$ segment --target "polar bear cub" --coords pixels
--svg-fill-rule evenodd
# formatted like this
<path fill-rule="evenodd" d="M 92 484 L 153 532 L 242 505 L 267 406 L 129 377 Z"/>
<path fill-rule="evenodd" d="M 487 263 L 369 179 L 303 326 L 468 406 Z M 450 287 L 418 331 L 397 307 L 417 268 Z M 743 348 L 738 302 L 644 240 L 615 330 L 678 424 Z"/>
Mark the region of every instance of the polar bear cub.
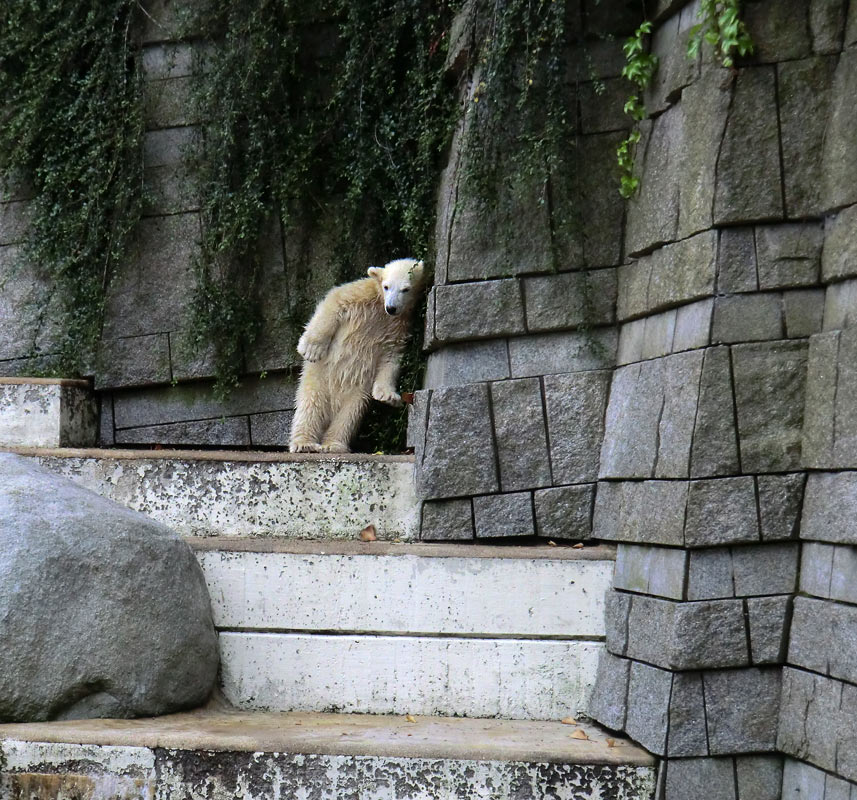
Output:
<path fill-rule="evenodd" d="M 313 452 L 346 453 L 371 398 L 396 406 L 403 402 L 396 388 L 402 352 L 407 339 L 412 313 L 423 285 L 424 262 L 411 259 L 399 259 L 390 262 L 382 268 L 372 267 L 368 270 L 369 277 L 333 288 L 318 305 L 297 345 L 298 352 L 304 359 L 290 439 L 290 452 Z"/>

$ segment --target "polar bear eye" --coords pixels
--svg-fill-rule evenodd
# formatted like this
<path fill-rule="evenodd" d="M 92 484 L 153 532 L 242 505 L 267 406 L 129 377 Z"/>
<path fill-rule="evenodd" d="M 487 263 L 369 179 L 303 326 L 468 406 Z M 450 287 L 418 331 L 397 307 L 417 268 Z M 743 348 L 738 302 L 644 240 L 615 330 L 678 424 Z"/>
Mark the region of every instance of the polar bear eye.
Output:
<path fill-rule="evenodd" d="M 406 287 L 401 289 L 401 292 L 404 293 L 408 292 L 410 290 L 409 287 Z"/>
<path fill-rule="evenodd" d="M 383 289 L 385 290 L 389 290 L 389 285 L 385 285 L 387 284 L 383 285 Z"/>

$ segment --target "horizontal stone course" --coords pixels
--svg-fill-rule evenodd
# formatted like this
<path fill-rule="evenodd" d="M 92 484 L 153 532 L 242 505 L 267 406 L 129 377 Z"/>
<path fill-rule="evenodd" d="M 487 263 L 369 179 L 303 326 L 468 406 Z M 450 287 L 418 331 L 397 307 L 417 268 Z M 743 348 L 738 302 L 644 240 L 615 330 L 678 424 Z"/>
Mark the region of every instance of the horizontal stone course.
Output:
<path fill-rule="evenodd" d="M 433 288 L 435 296 L 435 336 L 440 343 L 445 342 L 494 337 L 517 334 L 525 332 L 523 304 L 519 282 L 515 279 L 496 280 L 440 286 Z"/>
<path fill-rule="evenodd" d="M 585 327 L 612 323 L 614 317 L 617 287 L 617 277 L 615 268 L 590 272 L 571 272 L 524 278 L 523 285 L 527 331 L 534 332 Z"/>
<path fill-rule="evenodd" d="M 115 444 L 152 444 L 194 446 L 247 446 L 251 445 L 249 420 L 247 416 L 198 421 L 173 423 L 162 425 L 123 429 L 116 432 Z"/>
<path fill-rule="evenodd" d="M 585 540 L 590 538 L 592 533 L 592 513 L 595 491 L 595 484 L 583 484 L 538 490 L 534 492 L 536 535 L 550 539 L 564 539 Z"/>
<path fill-rule="evenodd" d="M 780 541 L 795 537 L 797 529 L 797 519 L 803 494 L 803 475 L 795 475 L 745 477 L 691 481 L 603 481 L 599 483 L 594 512 L 594 535 L 603 540 L 644 544 L 702 547 L 727 544 L 749 544 L 761 541 Z M 721 513 L 721 504 L 728 508 L 728 513 Z"/>
<path fill-rule="evenodd" d="M 508 340 L 510 370 L 513 378 L 538 376 L 601 369 L 612 367 L 615 363 L 618 335 L 614 327 L 582 331 L 556 332 L 513 337 Z"/>
<path fill-rule="evenodd" d="M 795 542 L 786 544 L 765 544 L 691 550 L 647 546 L 619 543 L 614 579 L 614 586 L 618 589 L 677 600 L 707 600 L 740 597 L 758 597 L 772 595 L 785 595 L 796 590 L 799 544 Z"/>
<path fill-rule="evenodd" d="M 664 669 L 684 670 L 748 666 L 750 662 L 747 633 L 742 600 L 720 600 L 690 603 L 673 601 L 639 595 L 626 595 L 612 591 L 608 594 L 607 645 L 609 652 L 655 665 Z M 627 643 L 622 647 L 622 640 L 627 631 Z"/>
<path fill-rule="evenodd" d="M 618 286 L 617 316 L 620 321 L 709 296 L 714 292 L 716 275 L 717 231 L 709 231 L 669 244 L 618 269 Z"/>

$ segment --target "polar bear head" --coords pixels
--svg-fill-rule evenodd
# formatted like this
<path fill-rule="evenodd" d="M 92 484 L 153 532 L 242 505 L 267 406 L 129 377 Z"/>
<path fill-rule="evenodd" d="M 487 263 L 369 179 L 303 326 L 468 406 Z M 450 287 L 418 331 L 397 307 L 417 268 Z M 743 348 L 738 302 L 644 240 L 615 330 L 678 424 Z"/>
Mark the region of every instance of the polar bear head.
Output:
<path fill-rule="evenodd" d="M 424 272 L 424 262 L 408 258 L 391 261 L 382 268 L 376 267 L 369 267 L 368 275 L 378 281 L 383 293 L 385 312 L 393 317 L 405 313 L 411 310 L 419 296 L 423 284 Z"/>

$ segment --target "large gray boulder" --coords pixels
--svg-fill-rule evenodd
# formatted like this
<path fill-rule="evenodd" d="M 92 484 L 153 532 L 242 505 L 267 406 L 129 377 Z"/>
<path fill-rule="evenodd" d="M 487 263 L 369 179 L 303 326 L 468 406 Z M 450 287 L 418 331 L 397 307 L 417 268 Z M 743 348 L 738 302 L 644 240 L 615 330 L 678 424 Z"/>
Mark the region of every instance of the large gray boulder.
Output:
<path fill-rule="evenodd" d="M 0 722 L 103 717 L 128 717 L 164 714 L 204 703 L 215 683 L 219 659 L 208 594 L 201 570 L 188 546 L 170 529 L 40 468 L 31 459 L 0 452 Z"/>

